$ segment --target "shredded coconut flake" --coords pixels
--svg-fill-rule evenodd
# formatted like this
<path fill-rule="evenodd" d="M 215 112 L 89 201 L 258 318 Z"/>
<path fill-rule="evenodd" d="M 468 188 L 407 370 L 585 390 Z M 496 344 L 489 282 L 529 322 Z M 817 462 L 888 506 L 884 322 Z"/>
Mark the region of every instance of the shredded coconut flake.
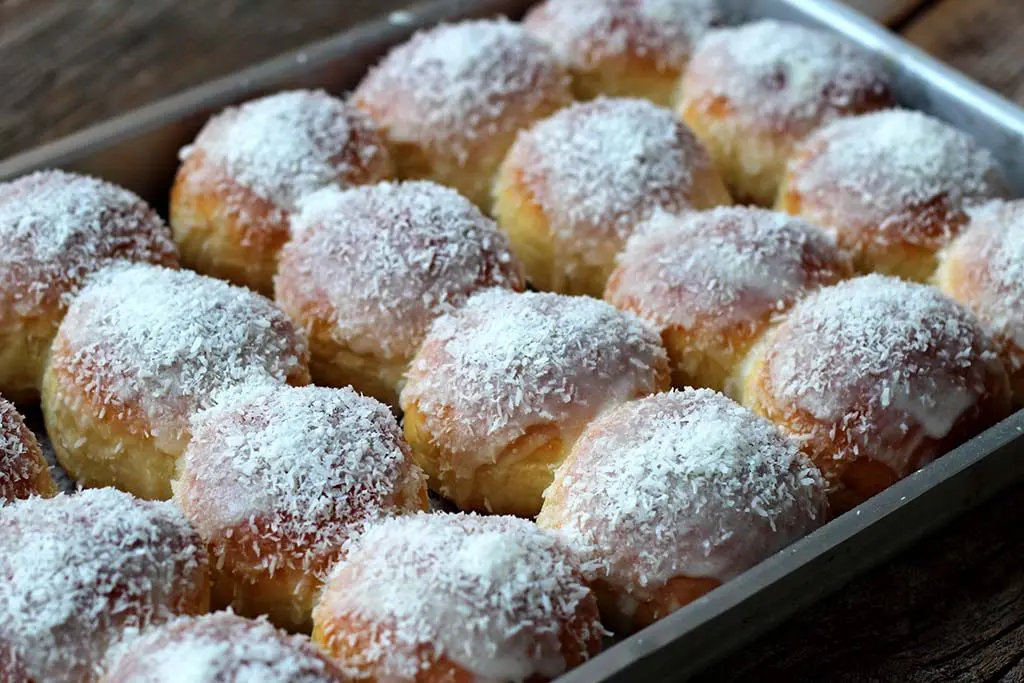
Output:
<path fill-rule="evenodd" d="M 287 310 L 304 310 L 327 304 L 336 338 L 356 352 L 406 360 L 411 358 L 435 318 L 460 306 L 475 291 L 492 286 L 523 289 L 523 277 L 503 234 L 470 202 L 454 191 L 429 182 L 409 182 L 401 184 L 385 183 L 346 191 L 324 190 L 308 198 L 292 224 L 296 239 L 284 248 L 278 279 L 278 297 Z"/>
<path fill-rule="evenodd" d="M 371 71 L 354 93 L 355 102 L 369 111 L 393 139 L 414 141 L 432 146 L 452 156 L 460 163 L 466 162 L 476 141 L 511 132 L 534 119 L 533 113 L 570 100 L 568 78 L 546 47 L 516 24 L 500 19 L 442 25 L 418 33 L 408 42 L 393 49 L 377 67 Z"/>
<path fill-rule="evenodd" d="M 241 527 L 261 545 L 276 549 L 260 556 L 261 567 L 272 576 L 277 568 L 296 569 L 315 574 L 326 570 L 346 539 L 370 519 L 419 508 L 425 496 L 425 477 L 412 461 L 394 417 L 387 407 L 350 389 L 300 388 L 283 387 L 254 392 L 248 389 L 222 394 L 219 405 L 193 418 L 193 437 L 185 452 L 174 496 L 204 539 L 210 542 L 216 565 L 219 544 L 230 542 Z"/>
<path fill-rule="evenodd" d="M 552 679 L 566 669 L 566 656 L 586 656 L 587 647 L 602 631 L 591 594 L 564 546 L 529 522 L 509 517 L 483 517 L 439 513 L 397 518 L 374 525 L 353 545 L 334 571 L 315 617 L 329 639 L 366 645 L 341 664 L 355 675 L 412 680 L 421 669 L 444 657 L 468 671 L 476 681 L 523 681 L 534 676 Z M 366 622 L 366 631 L 351 633 L 340 624 Z M 567 633 L 567 625 L 575 620 L 574 633 Z"/>
<path fill-rule="evenodd" d="M 224 611 L 195 618 L 181 618 L 150 631 L 114 654 L 104 679 L 106 683 L 342 683 L 345 679 L 341 671 L 304 636 L 290 636 L 275 628 L 264 619 L 249 620 Z"/>
<path fill-rule="evenodd" d="M 899 110 L 891 110 L 838 121 L 812 135 L 791 163 L 793 189 L 800 195 L 801 209 L 817 221 L 840 232 L 857 231 L 856 240 L 873 242 L 883 247 L 893 243 L 932 244 L 938 239 L 943 244 L 952 239 L 955 226 L 940 217 L 938 210 L 958 212 L 966 205 L 1005 194 L 1006 183 L 996 158 L 969 135 L 923 113 Z M 937 227 L 946 231 L 937 237 L 933 233 Z"/>
<path fill-rule="evenodd" d="M 684 92 L 687 99 L 702 95 L 721 98 L 731 106 L 733 115 L 748 125 L 764 130 L 777 130 L 803 135 L 818 125 L 867 106 L 872 109 L 891 102 L 887 77 L 879 60 L 852 44 L 832 34 L 784 22 L 762 20 L 737 27 L 713 30 L 700 44 L 690 63 L 690 70 L 684 81 Z"/>
<path fill-rule="evenodd" d="M 198 538 L 172 503 L 142 502 L 114 489 L 97 489 L 51 499 L 35 498 L 0 507 L 0 650 L 7 648 L 14 658 L 0 664 L 0 679 L 19 671 L 32 681 L 92 680 L 108 651 L 127 629 L 138 629 L 165 622 L 177 614 L 190 613 L 205 606 L 200 597 L 205 589 L 206 557 Z"/>
<path fill-rule="evenodd" d="M 0 185 L 0 304 L 0 326 L 25 318 L 52 315 L 51 307 L 62 311 L 74 296 L 87 276 L 110 262 L 118 260 L 172 264 L 176 263 L 176 251 L 169 230 L 153 210 L 131 192 L 97 179 L 58 171 L 43 171 Z"/>
<path fill-rule="evenodd" d="M 642 100 L 599 98 L 595 101 L 573 105 L 520 134 L 507 162 L 521 169 L 523 182 L 543 209 L 561 249 L 589 261 L 596 259 L 601 263 L 618 251 L 638 223 L 658 209 L 677 212 L 693 208 L 694 175 L 713 172 L 710 157 L 694 135 L 667 110 Z"/>
<path fill-rule="evenodd" d="M 462 309 L 437 321 L 412 364 L 401 401 L 403 407 L 417 404 L 434 439 L 445 444 L 456 460 L 456 468 L 470 475 L 480 464 L 493 463 L 499 452 L 533 425 L 554 424 L 568 431 L 570 424 L 580 424 L 619 402 L 658 391 L 659 379 L 667 373 L 667 358 L 656 333 L 630 314 L 620 312 L 608 304 L 589 298 L 543 293 L 518 294 L 494 288 L 472 296 Z M 577 435 L 565 430 L 561 437 L 568 444 Z"/>
<path fill-rule="evenodd" d="M 537 524 L 557 530 L 570 546 L 580 551 L 587 574 L 607 581 L 627 595 L 642 601 L 674 577 L 710 577 L 724 582 L 735 577 L 822 524 L 826 503 L 825 483 L 819 471 L 777 427 L 720 394 L 709 390 L 686 389 L 627 403 L 604 415 L 587 428 L 545 494 L 546 502 Z"/>
<path fill-rule="evenodd" d="M 390 163 L 383 143 L 370 120 L 354 107 L 321 91 L 288 91 L 259 99 L 226 110 L 210 121 L 193 144 L 182 151 L 183 159 L 198 151 L 206 155 L 212 171 L 223 175 L 273 204 L 277 210 L 292 211 L 303 196 L 326 186 L 345 186 L 382 179 L 390 170 Z"/>
<path fill-rule="evenodd" d="M 97 275 L 74 302 L 61 329 L 51 363 L 56 370 L 69 374 L 93 404 L 114 411 L 140 411 L 152 435 L 175 439 L 186 433 L 188 417 L 195 411 L 212 405 L 219 391 L 242 385 L 305 379 L 306 342 L 287 317 L 270 302 L 248 290 L 187 271 L 175 271 L 152 266 L 136 265 L 111 268 Z"/>
<path fill-rule="evenodd" d="M 972 211 L 970 228 L 950 249 L 946 259 L 958 262 L 964 282 L 955 284 L 955 298 L 963 302 L 984 320 L 999 337 L 1011 341 L 1020 349 L 1024 350 L 1024 201 L 1004 202 L 991 202 Z M 1020 359 L 1011 359 L 1015 365 Z"/>
<path fill-rule="evenodd" d="M 561 60 L 580 70 L 592 69 L 606 59 L 634 57 L 651 60 L 659 71 L 678 72 L 684 68 L 695 45 L 712 27 L 722 24 L 725 18 L 718 0 L 548 0 L 530 13 L 524 23 L 528 30 L 546 42 Z"/>
<path fill-rule="evenodd" d="M 35 490 L 31 483 L 47 468 L 32 434 L 26 426 L 22 417 L 12 404 L 0 397 L 0 506 L 5 502 L 24 497 L 25 493 Z"/>
<path fill-rule="evenodd" d="M 851 442 L 833 455 L 836 459 L 855 458 L 862 452 L 892 467 L 897 474 L 906 475 L 914 457 L 914 444 L 905 441 L 912 430 L 923 439 L 940 439 L 946 436 L 965 412 L 974 408 L 982 397 L 990 392 L 1002 373 L 986 338 L 973 316 L 932 288 L 878 275 L 869 275 L 823 289 L 798 304 L 772 338 L 765 352 L 769 393 L 787 405 L 806 412 L 833 430 L 842 429 Z"/>
<path fill-rule="evenodd" d="M 744 207 L 726 207 L 676 216 L 660 212 L 640 227 L 619 259 L 619 273 L 608 295 L 613 302 L 627 304 L 653 323 L 662 326 L 674 325 L 723 332 L 739 326 L 752 331 L 762 329 L 773 316 L 787 309 L 801 296 L 823 284 L 831 284 L 850 274 L 850 266 L 827 235 L 810 224 L 778 212 Z"/>

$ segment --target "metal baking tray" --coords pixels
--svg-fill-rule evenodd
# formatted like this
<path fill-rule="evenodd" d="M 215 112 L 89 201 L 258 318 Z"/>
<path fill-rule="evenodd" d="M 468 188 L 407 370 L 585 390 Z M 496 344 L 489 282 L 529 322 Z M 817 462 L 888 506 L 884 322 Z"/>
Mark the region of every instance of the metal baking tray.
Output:
<path fill-rule="evenodd" d="M 924 535 L 1024 477 L 1024 415 L 1022 411 L 722 587 L 636 635 L 618 642 L 598 657 L 560 679 L 565 683 L 600 681 L 678 681 L 691 676 Z M 519 17 L 534 0 L 436 0 L 358 27 L 306 48 L 160 102 L 49 145 L 0 162 L 0 181 L 42 168 L 58 167 L 93 174 L 131 188 L 159 208 L 163 207 L 178 163 L 177 150 L 190 141 L 208 116 L 224 106 L 284 88 L 321 87 L 337 93 L 347 92 L 389 47 L 407 38 L 414 30 L 446 20 L 502 14 Z M 1001 159 L 1017 195 L 1024 195 L 1024 111 L 931 58 L 863 16 L 831 0 L 725 0 L 736 18 L 774 17 L 832 30 L 884 57 L 894 72 L 897 95 L 903 105 L 933 114 L 976 136 Z"/>

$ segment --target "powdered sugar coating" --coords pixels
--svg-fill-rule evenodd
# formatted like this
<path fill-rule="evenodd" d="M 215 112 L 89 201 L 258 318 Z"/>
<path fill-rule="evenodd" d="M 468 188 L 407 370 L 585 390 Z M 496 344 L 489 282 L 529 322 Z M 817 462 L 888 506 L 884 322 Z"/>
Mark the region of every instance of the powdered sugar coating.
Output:
<path fill-rule="evenodd" d="M 50 480 L 46 463 L 34 436 L 13 404 L 0 397 L 0 504 L 33 494 L 51 494 L 57 492 L 51 480 L 47 490 L 38 490 L 37 482 Z"/>
<path fill-rule="evenodd" d="M 195 411 L 211 406 L 222 390 L 249 384 L 308 381 L 306 341 L 287 317 L 267 300 L 251 291 L 193 273 L 143 265 L 110 268 L 97 275 L 75 300 L 59 332 L 49 370 L 72 381 L 76 390 L 97 408 L 121 418 L 126 430 L 157 438 L 179 439 L 188 432 L 188 419 Z"/>
<path fill-rule="evenodd" d="M 709 198 L 696 196 L 696 177 L 715 172 L 709 155 L 694 135 L 667 110 L 637 98 L 600 98 L 594 101 L 572 105 L 520 134 L 505 163 L 510 172 L 517 172 L 532 199 L 543 209 L 558 251 L 580 259 L 583 263 L 604 264 L 618 252 L 637 224 L 658 209 L 675 212 L 693 208 L 705 208 Z"/>
<path fill-rule="evenodd" d="M 390 160 L 383 142 L 370 119 L 356 108 L 322 91 L 284 91 L 227 109 L 209 121 L 193 144 L 181 150 L 182 161 L 200 152 L 204 160 L 198 173 L 207 173 L 221 185 L 229 201 L 235 194 L 227 183 L 236 184 L 270 203 L 278 213 L 293 211 L 304 196 L 326 186 L 346 186 L 379 180 L 390 175 Z M 244 198 L 234 210 L 245 213 Z M 276 220 L 285 220 L 282 213 Z"/>
<path fill-rule="evenodd" d="M 630 314 L 619 312 L 608 304 L 593 299 L 545 293 L 515 293 L 494 288 L 472 296 L 461 310 L 438 319 L 411 365 L 401 399 L 403 410 L 415 405 L 424 414 L 431 437 L 452 455 L 455 472 L 470 475 L 481 465 L 495 462 L 500 451 L 534 425 L 556 424 L 569 444 L 584 423 L 619 402 L 656 392 L 667 371 L 667 358 L 656 333 Z"/>
<path fill-rule="evenodd" d="M 264 619 L 255 620 L 245 619 L 228 612 L 220 612 L 199 617 L 181 618 L 150 631 L 115 654 L 105 674 L 104 683 L 340 683 L 347 680 L 339 669 L 304 636 L 291 636 L 275 628 Z"/>
<path fill-rule="evenodd" d="M 503 19 L 443 24 L 417 34 L 409 41 L 395 48 L 367 76 L 354 93 L 354 101 L 368 112 L 385 130 L 390 141 L 424 145 L 456 165 L 464 165 L 487 141 L 512 133 L 553 108 L 570 101 L 568 75 L 559 67 L 550 51 L 518 25 Z M 503 149 L 495 151 L 500 160 Z"/>
<path fill-rule="evenodd" d="M 90 177 L 58 171 L 41 171 L 0 185 L 0 298 L 0 326 L 4 327 L 37 317 L 53 317 L 56 324 L 88 275 L 117 260 L 175 265 L 177 261 L 175 248 L 169 230 L 157 214 L 136 195 L 115 185 Z"/>
<path fill-rule="evenodd" d="M 218 406 L 198 414 L 192 421 L 193 436 L 183 456 L 175 488 L 175 499 L 209 546 L 215 566 L 220 567 L 243 538 L 263 548 L 253 559 L 256 569 L 272 577 L 277 570 L 298 570 L 319 580 L 340 551 L 345 540 L 367 522 L 383 516 L 422 509 L 426 500 L 425 476 L 413 463 L 394 417 L 387 407 L 348 388 L 344 389 L 277 387 L 255 391 L 245 387 L 222 394 Z"/>
<path fill-rule="evenodd" d="M 354 352 L 390 360 L 409 361 L 435 318 L 460 306 L 472 292 L 491 286 L 523 289 L 522 271 L 509 250 L 507 240 L 478 208 L 455 191 L 430 182 L 383 183 L 344 191 L 325 190 L 308 197 L 292 224 L 296 238 L 283 249 L 276 289 L 278 301 L 298 320 L 313 319 L 331 326 L 331 335 Z"/>
<path fill-rule="evenodd" d="M 677 216 L 659 212 L 639 228 L 619 258 L 619 266 L 605 297 L 615 305 L 633 311 L 660 328 L 674 326 L 716 334 L 735 331 L 743 338 L 764 329 L 772 317 L 788 309 L 797 299 L 821 285 L 833 283 L 851 274 L 850 265 L 826 234 L 807 223 L 781 213 L 749 207 L 724 207 Z"/>
<path fill-rule="evenodd" d="M 972 210 L 970 226 L 944 253 L 942 266 L 937 275 L 937 284 L 949 295 L 973 311 L 989 328 L 1005 349 L 1004 361 L 1014 377 L 1015 392 L 1021 392 L 1021 372 L 1024 368 L 1024 201 L 996 201 Z M 1024 397 L 1018 396 L 1016 401 L 1021 402 Z"/>
<path fill-rule="evenodd" d="M 530 11 L 523 23 L 532 34 L 545 41 L 560 59 L 575 69 L 583 71 L 593 69 L 606 59 L 633 57 L 650 60 L 659 71 L 680 72 L 685 66 L 696 43 L 713 27 L 725 21 L 718 0 L 548 0 Z"/>
<path fill-rule="evenodd" d="M 879 249 L 905 244 L 937 249 L 950 241 L 966 221 L 963 207 L 1005 194 L 1007 185 L 994 154 L 981 147 L 971 136 L 923 113 L 903 110 L 890 110 L 837 121 L 810 136 L 790 161 L 788 185 L 783 192 L 797 200 L 801 215 L 836 232 L 841 243 Z"/>
<path fill-rule="evenodd" d="M 1007 401 L 1006 375 L 974 316 L 932 288 L 879 275 L 869 275 L 823 289 L 799 303 L 769 338 L 763 351 L 764 369 L 758 380 L 763 404 L 783 418 L 800 412 L 814 420 L 805 437 L 832 442 L 831 458 L 838 461 L 869 457 L 888 466 L 900 477 L 939 455 L 933 445 L 952 435 L 963 419 L 997 419 L 1003 415 L 976 415 Z"/>
<path fill-rule="evenodd" d="M 144 628 L 164 622 L 179 614 L 199 613 L 207 608 L 206 556 L 200 541 L 179 511 L 170 503 L 143 502 L 113 489 L 93 489 L 69 496 L 23 500 L 0 509 L 0 678 L 18 669 L 31 680 L 94 680 L 108 650 L 129 629 Z"/>
<path fill-rule="evenodd" d="M 687 101 L 706 99 L 720 103 L 732 117 L 752 129 L 768 133 L 783 133 L 801 138 L 817 126 L 846 114 L 872 109 L 891 101 L 887 76 L 879 60 L 834 34 L 776 20 L 761 20 L 736 27 L 713 30 L 699 45 L 691 60 L 682 85 L 683 98 Z"/>
<path fill-rule="evenodd" d="M 437 513 L 398 518 L 376 524 L 351 545 L 344 560 L 337 565 L 314 616 L 324 642 L 341 663 L 353 675 L 373 675 L 378 680 L 413 681 L 419 671 L 444 658 L 467 672 L 472 680 L 486 682 L 555 678 L 571 664 L 586 658 L 603 631 L 597 619 L 596 604 L 566 547 L 528 521 L 513 518 Z"/>
<path fill-rule="evenodd" d="M 554 530 L 579 553 L 588 578 L 603 580 L 636 600 L 644 600 L 675 577 L 708 578 L 728 581 L 823 523 L 827 496 L 823 477 L 797 446 L 771 423 L 714 391 L 687 389 L 654 396 L 621 405 L 591 423 L 557 472 L 538 520 L 540 526 Z"/>

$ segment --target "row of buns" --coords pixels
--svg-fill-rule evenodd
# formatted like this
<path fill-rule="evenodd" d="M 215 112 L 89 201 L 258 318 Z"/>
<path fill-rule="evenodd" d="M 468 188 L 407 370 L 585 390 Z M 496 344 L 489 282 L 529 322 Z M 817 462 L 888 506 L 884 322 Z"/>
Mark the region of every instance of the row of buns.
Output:
<path fill-rule="evenodd" d="M 58 462 L 87 491 L 58 496 L 38 445 L 14 407 L 0 399 L 0 500 L 0 614 L 0 674 L 12 680 L 309 680 L 547 680 L 597 654 L 607 630 L 627 635 L 687 604 L 1004 418 L 1024 399 L 1024 203 L 1012 202 L 999 163 L 969 136 L 924 114 L 896 109 L 885 69 L 870 55 L 826 33 L 770 20 L 726 28 L 713 0 L 546 0 L 520 24 L 495 19 L 438 26 L 393 49 L 345 101 L 319 91 L 282 92 L 223 111 L 187 147 L 171 194 L 169 226 L 135 195 L 99 180 L 53 170 L 0 184 L 0 392 L 23 404 L 39 401 Z M 428 487 L 462 512 L 429 513 Z"/>

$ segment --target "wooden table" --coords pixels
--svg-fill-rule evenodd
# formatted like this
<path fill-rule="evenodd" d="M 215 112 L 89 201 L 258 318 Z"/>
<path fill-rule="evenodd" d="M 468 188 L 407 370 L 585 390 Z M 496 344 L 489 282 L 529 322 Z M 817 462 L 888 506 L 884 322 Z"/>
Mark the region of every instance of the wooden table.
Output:
<path fill-rule="evenodd" d="M 1024 503 L 1022 485 L 853 583 L 732 658 L 704 678 L 708 681 L 1004 681 L 1024 681 Z M 357 20 L 408 4 L 403 0 L 0 0 L 0 158 L 187 87 L 335 32 Z M 883 9 L 895 31 L 972 76 L 1024 104 L 1024 0 L 848 0 Z"/>

